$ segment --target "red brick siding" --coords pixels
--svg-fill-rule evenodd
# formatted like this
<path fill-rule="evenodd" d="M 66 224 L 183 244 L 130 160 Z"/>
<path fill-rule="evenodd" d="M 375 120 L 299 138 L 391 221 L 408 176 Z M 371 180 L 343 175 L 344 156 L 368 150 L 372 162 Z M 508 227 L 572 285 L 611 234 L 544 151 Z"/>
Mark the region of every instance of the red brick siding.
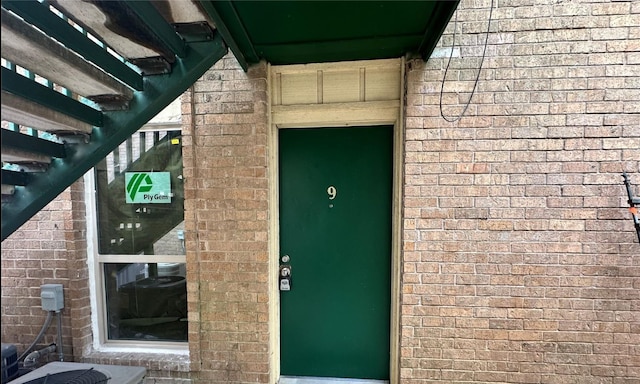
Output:
<path fill-rule="evenodd" d="M 89 296 L 87 279 L 85 225 L 85 212 L 83 198 L 83 183 L 79 181 L 71 186 L 15 232 L 2 242 L 2 317 L 1 326 L 3 343 L 16 344 L 19 355 L 33 342 L 45 322 L 48 313 L 41 308 L 40 289 L 42 284 L 54 283 L 63 285 L 64 300 L 63 319 L 63 341 L 65 360 L 73 361 L 86 343 L 91 342 Z M 43 339 L 37 346 L 41 348 L 51 343 L 57 343 L 57 320 L 55 316 Z M 55 360 L 59 357 L 57 353 L 48 357 Z"/>
<path fill-rule="evenodd" d="M 453 124 L 440 117 L 439 94 L 447 58 L 407 62 L 407 73 L 404 218 L 401 376 L 404 383 L 463 382 L 556 383 L 636 383 L 640 375 L 640 354 L 636 345 L 640 342 L 640 247 L 629 215 L 621 173 L 627 170 L 636 186 L 640 185 L 640 5 L 636 2 L 603 3 L 509 0 L 496 2 L 487 52 L 475 94 L 465 116 Z M 455 45 L 461 49 L 461 57 L 452 59 L 444 86 L 444 116 L 455 117 L 469 98 L 482 53 L 490 1 L 461 1 Z M 440 44 L 451 47 L 453 27 L 451 22 Z"/>
<path fill-rule="evenodd" d="M 496 2 L 492 31 L 479 83 L 465 117 L 452 124 L 441 118 L 437 101 L 447 59 L 409 60 L 407 64 L 403 209 L 401 350 L 400 371 L 402 384 L 443 382 L 624 383 L 638 382 L 640 373 L 640 246 L 635 238 L 620 174 L 625 169 L 640 186 L 640 5 L 637 1 L 579 2 L 507 0 Z M 267 71 L 263 63 L 244 73 L 230 54 L 205 74 L 183 98 L 184 159 L 190 363 L 165 356 L 91 353 L 90 311 L 82 183 L 78 182 L 2 244 L 2 342 L 17 343 L 20 351 L 37 335 L 46 313 L 40 309 L 40 285 L 49 281 L 65 286 L 64 339 L 68 358 L 111 364 L 137 364 L 149 367 L 148 383 L 190 382 L 213 383 L 269 382 L 269 344 L 268 249 L 268 206 Z M 444 112 L 451 117 L 468 98 L 479 63 L 490 2 L 462 0 L 456 42 L 463 57 L 453 59 L 444 88 Z M 440 43 L 451 46 L 451 25 Z M 52 325 L 44 342 L 55 342 L 55 329 Z"/>
<path fill-rule="evenodd" d="M 227 56 L 206 73 L 183 98 L 185 201 L 185 221 L 187 248 L 187 265 L 189 324 L 189 340 L 193 370 L 199 370 L 200 383 L 240 382 L 269 382 L 268 253 L 268 201 L 267 144 L 267 77 L 266 64 L 256 65 L 245 74 L 232 56 Z"/>

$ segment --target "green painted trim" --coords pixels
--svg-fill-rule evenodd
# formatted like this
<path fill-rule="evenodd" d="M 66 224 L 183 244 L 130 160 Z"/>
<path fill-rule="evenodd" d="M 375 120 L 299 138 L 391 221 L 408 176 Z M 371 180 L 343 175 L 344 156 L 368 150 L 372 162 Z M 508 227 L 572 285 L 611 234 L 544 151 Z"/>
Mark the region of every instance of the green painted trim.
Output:
<path fill-rule="evenodd" d="M 15 186 L 25 186 L 29 184 L 32 179 L 31 174 L 24 172 L 15 171 L 2 169 L 1 172 L 2 184 L 10 185 Z"/>
<path fill-rule="evenodd" d="M 181 58 L 185 58 L 187 50 L 185 41 L 178 35 L 172 25 L 166 22 L 164 18 L 149 1 L 135 0 L 124 0 L 124 2 L 144 23 L 149 29 L 153 33 L 158 37 L 157 41 L 163 45 L 177 56 Z"/>
<path fill-rule="evenodd" d="M 2 0 L 2 7 L 16 13 L 27 22 L 41 29 L 44 33 L 60 42 L 67 47 L 121 81 L 134 89 L 139 91 L 143 89 L 143 76 L 115 57 L 73 27 L 67 22 L 50 11 L 47 5 L 34 0 Z"/>
<path fill-rule="evenodd" d="M 427 61 L 441 37 L 459 3 L 459 0 L 452 1 L 440 1 L 436 3 L 435 10 L 433 11 L 422 41 L 418 48 L 418 53 L 420 54 L 424 61 Z"/>
<path fill-rule="evenodd" d="M 248 66 L 248 62 L 256 63 L 260 60 L 246 31 L 241 22 L 235 9 L 230 1 L 200 1 L 201 5 L 214 22 L 218 30 L 243 69 L 247 72 Z"/>
<path fill-rule="evenodd" d="M 255 47 L 263 58 L 272 64 L 277 65 L 299 64 L 341 61 L 346 55 L 352 60 L 371 60 L 371 47 L 377 47 L 376 58 L 380 59 L 397 58 L 413 51 L 417 43 L 421 39 L 422 35 L 408 35 L 406 36 L 386 36 L 347 40 L 297 43 L 264 45 L 259 43 Z"/>
<path fill-rule="evenodd" d="M 177 60 L 170 74 L 145 77 L 144 92 L 135 92 L 128 111 L 104 112 L 104 128 L 94 130 L 89 144 L 69 147 L 67 159 L 54 159 L 48 171 L 36 177 L 28 188 L 16 189 L 12 202 L 2 206 L 2 215 L 1 241 L 6 238 L 113 150 L 185 91 L 219 60 L 227 54 L 228 50 L 218 33 L 211 42 L 190 43 L 187 57 Z"/>
<path fill-rule="evenodd" d="M 99 127 L 103 126 L 103 117 L 102 112 L 62 94 L 50 88 L 6 68 L 2 67 L 1 75 L 2 79 L 1 89 L 15 95 L 34 102 L 48 108 L 62 113 L 94 126 Z"/>
<path fill-rule="evenodd" d="M 62 158 L 66 157 L 66 152 L 64 144 L 62 144 L 17 132 L 6 129 L 2 129 L 0 133 L 0 140 L 2 143 L 2 147 L 8 147 L 46 155 L 51 157 Z"/>
<path fill-rule="evenodd" d="M 369 60 L 416 55 L 433 49 L 459 0 L 409 1 L 388 1 L 384 0 L 360 1 L 234 1 L 212 1 L 218 14 L 217 19 L 222 19 L 249 63 L 264 59 L 274 65 L 281 65 L 352 60 Z M 327 27 L 327 20 L 331 20 L 331 26 Z"/>

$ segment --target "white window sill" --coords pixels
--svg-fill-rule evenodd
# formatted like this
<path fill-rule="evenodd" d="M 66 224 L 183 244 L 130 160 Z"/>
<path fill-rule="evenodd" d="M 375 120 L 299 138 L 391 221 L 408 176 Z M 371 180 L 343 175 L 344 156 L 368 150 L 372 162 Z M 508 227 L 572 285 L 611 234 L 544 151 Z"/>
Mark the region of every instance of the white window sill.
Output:
<path fill-rule="evenodd" d="M 155 348 L 152 350 L 145 348 L 104 347 L 99 350 L 94 351 L 83 357 L 81 362 L 88 363 L 112 365 L 135 366 L 140 366 L 152 371 L 165 371 L 190 372 L 190 361 L 188 349 L 169 349 Z"/>

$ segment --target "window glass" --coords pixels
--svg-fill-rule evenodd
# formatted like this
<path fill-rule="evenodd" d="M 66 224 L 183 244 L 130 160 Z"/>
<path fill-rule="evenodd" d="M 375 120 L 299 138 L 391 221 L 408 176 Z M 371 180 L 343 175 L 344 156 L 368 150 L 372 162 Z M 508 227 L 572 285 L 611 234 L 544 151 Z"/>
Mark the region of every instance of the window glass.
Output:
<path fill-rule="evenodd" d="M 184 195 L 182 169 L 181 130 L 143 130 L 135 133 L 94 168 L 96 193 L 97 235 L 98 260 L 104 286 L 103 326 L 108 340 L 171 341 L 187 342 L 187 315 L 184 230 Z"/>
<path fill-rule="evenodd" d="M 153 132 L 143 131 L 135 134 L 107 157 L 95 169 L 97 194 L 98 228 L 98 245 L 100 254 L 184 254 L 184 210 L 181 141 L 180 131 Z"/>
<path fill-rule="evenodd" d="M 107 304 L 108 338 L 112 340 L 183 341 L 187 341 L 187 312 L 186 281 L 184 277 L 185 263 L 129 263 L 123 264 L 109 263 L 104 265 L 105 284 Z"/>

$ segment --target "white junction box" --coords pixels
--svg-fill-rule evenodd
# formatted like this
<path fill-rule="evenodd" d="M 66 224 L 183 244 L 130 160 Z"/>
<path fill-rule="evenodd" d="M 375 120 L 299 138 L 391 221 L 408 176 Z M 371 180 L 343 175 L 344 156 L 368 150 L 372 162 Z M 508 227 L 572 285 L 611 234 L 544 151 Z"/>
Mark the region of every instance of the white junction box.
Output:
<path fill-rule="evenodd" d="M 48 311 L 59 311 L 64 308 L 63 292 L 63 288 L 62 284 L 45 284 L 41 286 L 41 293 L 42 309 Z"/>

